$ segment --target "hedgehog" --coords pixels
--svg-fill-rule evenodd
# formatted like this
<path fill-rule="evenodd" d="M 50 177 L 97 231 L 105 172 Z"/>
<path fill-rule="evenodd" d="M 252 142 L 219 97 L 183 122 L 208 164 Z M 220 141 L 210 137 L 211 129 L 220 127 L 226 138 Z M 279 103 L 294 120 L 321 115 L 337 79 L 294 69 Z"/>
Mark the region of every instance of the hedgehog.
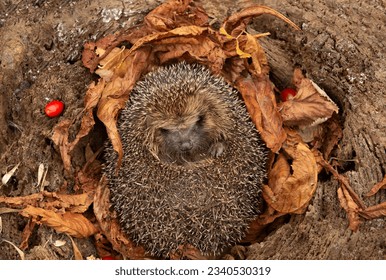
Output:
<path fill-rule="evenodd" d="M 143 246 L 148 253 L 155 257 L 168 258 L 182 246 L 190 244 L 206 256 L 219 256 L 229 248 L 242 240 L 251 221 L 258 216 L 261 203 L 261 187 L 266 177 L 266 165 L 267 149 L 253 123 L 236 89 L 232 88 L 222 77 L 213 75 L 204 65 L 180 62 L 175 64 L 160 67 L 144 76 L 135 86 L 124 109 L 120 113 L 117 124 L 123 147 L 124 154 L 120 169 L 116 170 L 117 155 L 109 142 L 104 152 L 106 161 L 103 171 L 109 182 L 110 202 L 117 214 L 120 225 L 124 233 L 137 244 Z"/>

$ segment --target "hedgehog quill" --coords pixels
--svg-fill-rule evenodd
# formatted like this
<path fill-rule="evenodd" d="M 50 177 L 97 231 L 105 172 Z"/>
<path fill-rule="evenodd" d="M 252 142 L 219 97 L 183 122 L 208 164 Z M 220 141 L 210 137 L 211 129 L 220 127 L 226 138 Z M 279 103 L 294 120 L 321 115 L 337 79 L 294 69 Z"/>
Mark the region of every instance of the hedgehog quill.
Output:
<path fill-rule="evenodd" d="M 141 245 L 152 255 L 167 258 L 182 245 L 192 245 L 205 255 L 218 256 L 243 238 L 250 222 L 257 217 L 260 202 L 261 186 L 266 177 L 266 148 L 253 124 L 243 103 L 239 98 L 237 91 L 230 86 L 220 77 L 213 76 L 208 69 L 202 65 L 183 62 L 159 68 L 147 74 L 136 84 L 125 107 L 121 113 L 118 122 L 118 129 L 122 139 L 124 154 L 122 164 L 117 175 L 115 172 L 117 156 L 110 143 L 106 148 L 106 162 L 104 173 L 108 179 L 111 196 L 111 203 L 118 215 L 120 224 L 124 232 L 135 242 Z"/>

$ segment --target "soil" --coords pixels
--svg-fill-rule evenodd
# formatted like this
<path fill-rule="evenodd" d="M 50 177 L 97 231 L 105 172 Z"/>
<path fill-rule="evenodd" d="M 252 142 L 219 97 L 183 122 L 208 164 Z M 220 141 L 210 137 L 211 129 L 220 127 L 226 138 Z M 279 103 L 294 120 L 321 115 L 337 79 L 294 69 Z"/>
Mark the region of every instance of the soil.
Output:
<path fill-rule="evenodd" d="M 82 65 L 81 56 L 83 44 L 140 22 L 144 15 L 163 1 L 107 0 L 83 1 L 56 0 L 8 0 L 0 2 L 0 170 L 1 176 L 20 163 L 16 173 L 6 185 L 0 187 L 0 196 L 22 196 L 38 192 L 37 184 L 38 166 L 43 163 L 48 169 L 45 190 L 72 193 L 74 184 L 73 178 L 64 172 L 60 154 L 51 140 L 52 128 L 62 118 L 73 119 L 78 126 L 83 106 L 83 97 L 90 82 L 97 79 Z M 386 33 L 386 9 L 384 0 L 334 0 L 238 1 L 201 1 L 208 13 L 215 19 L 220 21 L 233 12 L 252 3 L 264 4 L 276 9 L 295 22 L 303 30 L 298 33 L 282 22 L 269 16 L 263 16 L 253 21 L 252 28 L 261 32 L 271 32 L 271 37 L 263 39 L 272 71 L 272 79 L 278 88 L 284 88 L 290 83 L 293 67 L 297 65 L 307 72 L 308 76 L 324 89 L 339 106 L 343 129 L 343 137 L 334 153 L 340 164 L 339 172 L 347 176 L 353 188 L 368 206 L 386 201 L 386 189 L 369 198 L 364 196 L 374 184 L 382 180 L 386 172 L 386 115 L 385 65 Z M 381 218 L 363 222 L 358 232 L 349 231 L 347 217 L 340 205 L 336 193 L 338 184 L 328 173 L 322 173 L 315 196 L 305 214 L 286 217 L 262 240 L 244 249 L 242 258 L 257 259 L 386 259 L 386 218 Z M 28 259 L 74 259 L 74 254 L 69 237 L 45 226 L 35 226 L 28 248 L 25 252 Z M 17 245 L 21 243 L 23 230 L 28 220 L 16 213 L 1 214 L 2 232 L 0 237 Z M 92 138 L 92 150 L 97 150 L 106 138 L 103 127 L 98 124 L 94 131 L 79 144 L 73 155 L 73 165 L 80 168 L 85 162 L 85 144 Z M 49 118 L 44 115 L 44 105 L 51 99 L 64 100 L 65 110 L 61 118 Z M 93 239 L 74 239 L 83 256 L 97 256 Z M 20 259 L 19 255 L 9 243 L 0 242 L 0 259 Z M 65 240 L 65 245 L 58 247 L 54 245 L 56 240 Z"/>

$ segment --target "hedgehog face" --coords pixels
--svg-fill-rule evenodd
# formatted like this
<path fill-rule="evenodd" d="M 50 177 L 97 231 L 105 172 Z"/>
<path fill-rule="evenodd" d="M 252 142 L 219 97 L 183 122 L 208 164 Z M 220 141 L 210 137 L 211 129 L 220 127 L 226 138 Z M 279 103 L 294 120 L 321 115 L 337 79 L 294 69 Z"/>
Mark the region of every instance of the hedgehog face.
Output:
<path fill-rule="evenodd" d="M 158 106 L 155 104 L 151 107 L 147 116 L 147 129 L 153 140 L 149 146 L 150 151 L 160 160 L 169 163 L 180 165 L 184 165 L 214 157 L 219 157 L 224 152 L 227 132 L 231 119 L 227 117 L 220 122 L 224 127 L 215 119 L 219 116 L 229 116 L 224 113 L 228 110 L 222 102 L 213 98 L 209 94 L 202 95 L 197 92 L 191 93 L 191 92 L 179 99 L 170 100 L 167 106 Z"/>

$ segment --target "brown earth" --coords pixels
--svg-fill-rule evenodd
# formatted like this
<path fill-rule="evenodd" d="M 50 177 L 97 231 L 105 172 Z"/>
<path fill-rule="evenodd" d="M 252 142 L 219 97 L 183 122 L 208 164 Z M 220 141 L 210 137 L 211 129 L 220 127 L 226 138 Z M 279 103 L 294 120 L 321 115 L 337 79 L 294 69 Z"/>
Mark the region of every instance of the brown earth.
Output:
<path fill-rule="evenodd" d="M 60 156 L 50 137 L 54 126 L 61 118 L 48 119 L 43 112 L 47 100 L 62 99 L 66 107 L 63 117 L 76 120 L 77 124 L 83 108 L 83 97 L 89 83 L 96 78 L 81 64 L 82 45 L 88 41 L 93 41 L 122 28 L 136 24 L 161 1 L 99 0 L 95 1 L 37 0 L 20 1 L 10 0 L 0 2 L 0 176 L 4 174 L 20 162 L 19 169 L 8 184 L 0 187 L 0 196 L 21 196 L 38 192 L 37 185 L 37 167 L 42 163 L 49 168 L 46 179 L 49 183 L 44 190 L 73 192 L 74 178 L 65 174 Z M 343 137 L 334 153 L 341 166 L 339 171 L 348 177 L 352 187 L 368 207 L 386 201 L 386 191 L 382 190 L 370 199 L 364 196 L 374 184 L 382 180 L 386 172 L 386 116 L 386 82 L 385 52 L 386 46 L 386 9 L 384 0 L 368 0 L 364 1 L 336 0 L 316 1 L 306 0 L 266 1 L 253 1 L 270 6 L 284 14 L 302 28 L 302 32 L 297 32 L 278 20 L 268 16 L 263 16 L 255 20 L 252 27 L 261 32 L 270 32 L 271 36 L 262 41 L 269 57 L 272 72 L 272 79 L 278 88 L 283 88 L 289 84 L 294 66 L 299 65 L 306 71 L 308 76 L 321 86 L 340 107 L 343 130 Z M 263 240 L 248 247 L 243 257 L 251 259 L 386 259 L 386 219 L 382 218 L 363 222 L 358 232 L 349 231 L 347 217 L 338 200 L 336 191 L 339 184 L 328 173 L 321 173 L 315 197 L 304 215 L 294 215 L 281 220 Z M 73 259 L 74 255 L 69 237 L 45 226 L 35 227 L 25 257 L 31 259 Z M 2 222 L 1 238 L 20 245 L 27 220 L 16 213 L 1 214 Z M 209 14 L 220 22 L 229 14 L 253 2 L 223 0 L 203 3 Z M 80 166 L 84 164 L 85 143 L 92 137 L 93 149 L 97 149 L 106 137 L 102 126 L 98 124 L 92 134 L 82 141 L 73 154 L 73 166 Z M 74 239 L 84 257 L 96 255 L 93 239 Z M 19 255 L 9 243 L 1 242 L 0 247 L 0 259 L 18 259 Z M 60 247 L 53 246 L 56 240 L 65 240 L 66 244 Z"/>

